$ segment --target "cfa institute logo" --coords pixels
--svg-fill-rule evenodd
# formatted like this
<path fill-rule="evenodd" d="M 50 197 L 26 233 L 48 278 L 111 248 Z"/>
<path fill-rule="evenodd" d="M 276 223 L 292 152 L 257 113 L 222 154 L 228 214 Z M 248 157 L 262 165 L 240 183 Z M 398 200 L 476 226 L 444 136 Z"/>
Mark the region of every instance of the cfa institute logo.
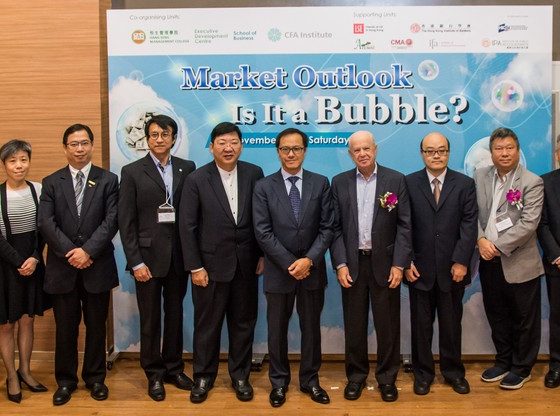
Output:
<path fill-rule="evenodd" d="M 410 27 L 410 31 L 413 33 L 417 33 L 421 31 L 421 25 L 417 23 L 413 23 Z"/>
<path fill-rule="evenodd" d="M 132 41 L 137 44 L 141 44 L 142 43 L 146 40 L 146 36 L 144 31 L 140 30 L 136 30 L 132 33 L 131 37 Z"/>
<path fill-rule="evenodd" d="M 364 34 L 365 32 L 365 27 L 364 23 L 354 23 L 353 26 L 353 33 L 356 34 Z"/>
<path fill-rule="evenodd" d="M 277 28 L 272 28 L 268 31 L 267 35 L 269 40 L 273 42 L 276 42 L 280 40 L 282 35 L 279 29 Z"/>

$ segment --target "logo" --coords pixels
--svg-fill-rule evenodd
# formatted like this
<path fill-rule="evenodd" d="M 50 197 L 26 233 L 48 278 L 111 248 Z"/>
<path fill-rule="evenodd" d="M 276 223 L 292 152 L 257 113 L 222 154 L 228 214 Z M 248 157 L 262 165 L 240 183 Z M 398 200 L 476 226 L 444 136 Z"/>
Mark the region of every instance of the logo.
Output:
<path fill-rule="evenodd" d="M 454 41 L 438 39 L 433 38 L 429 40 L 428 44 L 431 49 L 442 49 L 451 48 L 456 49 L 465 47 L 465 44 L 461 44 L 457 43 Z"/>
<path fill-rule="evenodd" d="M 420 24 L 416 23 L 413 23 L 410 27 L 410 29 L 412 33 L 416 33 L 420 32 L 422 28 L 421 28 Z"/>
<path fill-rule="evenodd" d="M 359 39 L 356 40 L 354 49 L 357 50 L 374 50 L 375 48 L 373 42 L 364 40 L 359 38 Z"/>
<path fill-rule="evenodd" d="M 520 31 L 518 30 L 525 31 L 529 28 L 525 25 L 508 25 L 504 23 L 498 25 L 498 33 L 500 33 L 512 30 L 515 31 Z"/>
<path fill-rule="evenodd" d="M 406 49 L 412 47 L 413 42 L 412 39 L 408 38 L 406 39 L 393 39 L 389 42 L 393 48 L 400 49 Z"/>
<path fill-rule="evenodd" d="M 362 23 L 354 23 L 353 26 L 353 33 L 356 34 L 364 34 L 365 32 L 365 25 Z"/>
<path fill-rule="evenodd" d="M 280 40 L 282 35 L 279 29 L 277 28 L 272 28 L 268 31 L 267 35 L 269 40 L 273 42 L 276 42 Z"/>
<path fill-rule="evenodd" d="M 491 46 L 492 41 L 490 39 L 486 38 L 481 40 L 481 45 L 486 48 Z"/>
<path fill-rule="evenodd" d="M 410 27 L 411 33 L 417 33 L 421 32 L 426 33 L 471 33 L 471 23 L 454 23 L 440 22 L 438 23 L 413 23 Z"/>
<path fill-rule="evenodd" d="M 140 30 L 136 30 L 132 33 L 131 37 L 132 41 L 137 44 L 141 44 L 142 43 L 146 40 L 146 36 L 144 31 Z"/>

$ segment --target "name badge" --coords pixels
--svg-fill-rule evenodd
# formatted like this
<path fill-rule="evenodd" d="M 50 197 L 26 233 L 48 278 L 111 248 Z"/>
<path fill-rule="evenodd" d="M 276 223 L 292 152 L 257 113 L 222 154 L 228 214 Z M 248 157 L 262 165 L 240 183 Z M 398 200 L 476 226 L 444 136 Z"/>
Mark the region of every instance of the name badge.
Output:
<path fill-rule="evenodd" d="M 513 224 L 512 220 L 508 217 L 496 223 L 496 228 L 498 232 L 500 232 L 508 229 L 513 226 Z"/>
<path fill-rule="evenodd" d="M 158 208 L 157 213 L 157 217 L 158 223 L 175 223 L 175 216 L 176 218 L 174 206 L 169 205 L 163 205 L 159 207 Z"/>

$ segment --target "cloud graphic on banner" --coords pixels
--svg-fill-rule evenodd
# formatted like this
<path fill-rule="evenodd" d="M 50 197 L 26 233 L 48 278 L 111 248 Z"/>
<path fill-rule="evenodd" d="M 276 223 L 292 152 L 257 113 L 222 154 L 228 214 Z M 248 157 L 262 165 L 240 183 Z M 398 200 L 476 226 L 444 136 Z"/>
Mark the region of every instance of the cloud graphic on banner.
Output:
<path fill-rule="evenodd" d="M 135 293 L 131 293 L 123 292 L 117 289 L 112 292 L 114 313 L 114 333 L 116 334 L 115 341 L 118 350 L 135 351 L 139 351 L 139 346 L 138 342 L 139 334 L 139 321 L 136 297 Z"/>
<path fill-rule="evenodd" d="M 280 97 L 280 103 L 283 108 L 290 113 L 295 113 L 298 109 L 302 109 L 307 112 L 309 112 L 314 108 L 315 102 L 314 96 L 316 93 L 312 91 L 302 93 L 298 98 L 293 98 L 286 94 Z"/>

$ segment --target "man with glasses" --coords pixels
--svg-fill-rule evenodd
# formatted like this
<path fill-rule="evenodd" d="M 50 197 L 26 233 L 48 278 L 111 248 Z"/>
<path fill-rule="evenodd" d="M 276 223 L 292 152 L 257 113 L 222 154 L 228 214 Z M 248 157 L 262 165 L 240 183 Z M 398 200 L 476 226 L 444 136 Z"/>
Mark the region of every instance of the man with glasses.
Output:
<path fill-rule="evenodd" d="M 75 124 L 67 128 L 63 135 L 63 149 L 69 165 L 46 177 L 43 181 L 38 217 L 38 226 L 48 245 L 44 290 L 52 295 L 56 330 L 55 359 L 55 376 L 58 387 L 53 396 L 53 405 L 62 405 L 68 402 L 77 387 L 78 349 L 79 326 L 83 315 L 86 330 L 84 358 L 81 375 L 94 400 L 106 400 L 110 392 L 104 382 L 106 375 L 106 323 L 111 289 L 119 284 L 112 240 L 117 231 L 118 179 L 116 175 L 92 164 L 94 134 L 87 125 Z"/>
<path fill-rule="evenodd" d="M 437 132 L 431 132 L 420 141 L 420 152 L 426 168 L 406 176 L 406 181 L 411 203 L 413 255 L 412 262 L 404 272 L 409 288 L 412 341 L 412 363 L 414 374 L 414 392 L 419 395 L 427 395 L 435 376 L 434 362 L 431 349 L 436 311 L 438 316 L 440 369 L 445 381 L 459 394 L 470 393 L 470 386 L 465 377 L 465 369 L 461 359 L 461 345 L 463 304 L 462 300 L 465 288 L 471 282 L 469 267 L 476 243 L 478 213 L 474 180 L 448 167 L 450 144 L 445 136 Z"/>
<path fill-rule="evenodd" d="M 321 175 L 302 169 L 308 145 L 308 136 L 298 129 L 288 128 L 279 133 L 276 139 L 276 146 L 281 165 L 281 170 L 258 181 L 253 193 L 253 216 L 256 238 L 265 255 L 264 278 L 264 289 L 267 300 L 267 309 L 269 365 L 269 377 L 272 387 L 270 402 L 274 408 L 284 404 L 291 377 L 288 356 L 288 326 L 296 298 L 301 332 L 301 358 L 299 374 L 300 391 L 310 395 L 313 401 L 323 404 L 331 402 L 327 393 L 320 385 L 318 374 L 321 363 L 321 344 L 320 317 L 324 302 L 324 291 L 327 281 L 324 255 L 333 237 L 333 216 L 331 194 L 328 179 Z"/>
<path fill-rule="evenodd" d="M 127 268 L 134 277 L 140 318 L 140 363 L 148 379 L 148 395 L 155 401 L 165 400 L 164 382 L 175 385 L 179 389 L 188 390 L 192 389 L 192 380 L 184 374 L 183 349 L 183 300 L 186 293 L 188 276 L 184 269 L 182 252 L 179 238 L 177 213 L 180 207 L 182 191 L 186 176 L 195 169 L 195 163 L 170 155 L 177 138 L 178 126 L 173 119 L 165 115 L 155 115 L 144 125 L 149 151 L 145 157 L 121 168 L 121 191 L 119 201 L 119 230 L 127 262 Z M 161 318 L 162 296 L 163 300 L 163 340 L 161 340 Z"/>
<path fill-rule="evenodd" d="M 369 373 L 368 344 L 368 325 L 370 303 L 377 337 L 377 366 L 375 374 L 382 400 L 390 403 L 398 399 L 398 391 L 395 384 L 400 364 L 400 285 L 403 275 L 403 269 L 410 264 L 410 204 L 403 174 L 376 163 L 377 147 L 373 134 L 367 131 L 357 131 L 349 137 L 348 152 L 356 167 L 333 177 L 333 198 L 335 214 L 335 234 L 331 249 L 331 259 L 341 286 L 344 322 L 346 373 L 348 381 L 344 391 L 345 400 L 355 400 L 360 397 Z"/>
<path fill-rule="evenodd" d="M 485 311 L 492 331 L 492 339 L 496 349 L 495 364 L 482 373 L 481 379 L 486 382 L 500 382 L 500 388 L 512 390 L 521 388 L 531 377 L 531 370 L 536 360 L 540 345 L 541 307 L 540 277 L 544 271 L 537 243 L 537 230 L 543 205 L 544 192 L 542 179 L 529 171 L 520 164 L 520 147 L 518 137 L 511 129 L 501 127 L 492 132 L 489 143 L 493 165 L 475 170 L 475 178 L 478 207 L 478 247 L 480 254 L 479 271 Z"/>

